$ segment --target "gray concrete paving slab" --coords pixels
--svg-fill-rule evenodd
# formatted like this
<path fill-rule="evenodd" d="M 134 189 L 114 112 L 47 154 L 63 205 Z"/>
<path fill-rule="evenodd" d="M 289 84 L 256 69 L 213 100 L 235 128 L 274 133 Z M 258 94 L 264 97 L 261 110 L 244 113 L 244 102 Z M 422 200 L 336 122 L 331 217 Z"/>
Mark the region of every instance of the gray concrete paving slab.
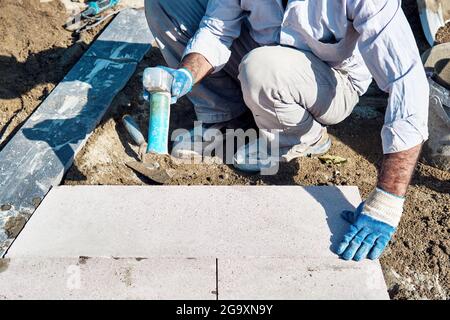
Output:
<path fill-rule="evenodd" d="M 339 215 L 342 210 L 354 208 L 360 201 L 358 190 L 353 187 L 281 187 L 275 186 L 257 187 L 165 186 L 63 186 L 53 188 L 28 223 L 25 229 L 9 250 L 6 257 L 34 256 L 86 256 L 203 257 L 262 256 L 279 257 L 294 257 L 300 255 L 307 257 L 336 257 L 331 249 L 342 237 L 348 225 Z"/>
<path fill-rule="evenodd" d="M 358 263 L 350 263 L 339 259 L 327 258 L 318 259 L 300 256 L 295 258 L 245 258 L 223 259 L 219 260 L 218 276 L 219 282 L 219 300 L 240 300 L 244 299 L 259 300 L 269 299 L 278 300 L 316 299 L 347 300 L 385 300 L 389 298 L 383 275 L 378 264 L 371 261 L 365 261 Z"/>
<path fill-rule="evenodd" d="M 349 262 L 341 260 L 332 252 L 349 225 L 338 216 L 342 210 L 355 208 L 361 200 L 357 187 L 327 187 L 269 186 L 259 187 L 237 186 L 63 186 L 52 189 L 6 254 L 16 269 L 9 268 L 0 275 L 0 288 L 3 280 L 13 290 L 12 282 L 21 272 L 25 272 L 24 261 L 38 261 L 44 271 L 43 282 L 63 281 L 53 279 L 51 270 L 61 270 L 62 261 L 77 261 L 79 256 L 95 257 L 102 263 L 93 264 L 92 277 L 102 273 L 105 261 L 129 261 L 130 257 L 142 257 L 162 266 L 168 261 L 208 261 L 209 266 L 218 258 L 217 279 L 220 299 L 387 299 L 388 295 L 379 261 Z M 107 298 L 112 296 L 123 297 L 120 287 L 113 285 L 113 292 L 103 294 Z M 177 296 L 175 284 L 168 284 L 167 290 Z M 61 288 L 55 292 L 63 298 L 71 297 Z M 142 273 L 136 273 L 137 279 L 145 274 L 144 269 L 154 267 L 143 265 Z M 100 288 L 96 296 L 103 297 Z M 172 277 L 180 277 L 173 270 Z M 22 288 L 18 292 L 30 292 Z M 200 297 L 193 293 L 192 299 Z M 211 282 L 202 278 L 200 282 Z M 176 269 L 169 265 L 168 270 Z"/>
<path fill-rule="evenodd" d="M 0 299 L 150 299 L 155 300 L 187 299 L 216 300 L 215 259 L 182 259 L 108 258 L 90 258 L 86 257 L 72 258 L 20 258 L 0 260 Z"/>

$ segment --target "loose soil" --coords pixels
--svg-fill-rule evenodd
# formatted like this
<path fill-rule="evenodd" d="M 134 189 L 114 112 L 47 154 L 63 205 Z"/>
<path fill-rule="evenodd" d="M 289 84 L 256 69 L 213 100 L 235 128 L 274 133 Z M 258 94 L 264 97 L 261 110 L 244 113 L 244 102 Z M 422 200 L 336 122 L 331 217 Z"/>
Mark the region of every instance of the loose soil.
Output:
<path fill-rule="evenodd" d="M 437 33 L 436 36 L 436 42 L 439 44 L 450 42 L 450 22 L 445 25 L 445 26 L 440 28 Z"/>
<path fill-rule="evenodd" d="M 58 1 L 45 2 L 41 3 L 37 0 L 0 0 L 0 151 L 19 127 L 62 79 L 72 66 L 80 57 L 102 27 L 95 28 L 79 36 L 65 30 L 63 26 L 67 17 L 67 11 L 64 5 Z"/>
<path fill-rule="evenodd" d="M 64 21 L 59 3 L 54 2 L 38 5 L 33 1 L 2 0 L 0 7 L 0 82 L 0 132 L 3 137 L 5 125 L 9 132 L 20 124 L 64 75 L 71 64 L 62 64 L 61 60 L 67 49 L 73 47 L 77 40 L 60 27 Z M 450 173 L 439 170 L 420 162 L 409 190 L 404 214 L 399 229 L 381 261 L 391 297 L 395 299 L 449 299 L 450 292 Z M 170 180 L 169 184 L 182 185 L 357 185 L 363 198 L 374 188 L 382 155 L 380 134 L 387 97 L 373 86 L 353 114 L 341 124 L 328 128 L 334 142 L 329 154 L 346 158 L 347 162 L 339 165 L 323 164 L 318 158 L 305 158 L 282 165 L 278 174 L 273 176 L 250 175 L 239 172 L 228 166 L 213 163 L 184 167 L 187 172 L 181 178 Z M 141 185 L 154 183 L 130 170 L 124 163 L 137 159 L 138 147 L 133 145 L 121 122 L 121 118 L 125 113 L 134 116 L 146 136 L 148 109 L 140 97 L 142 91 L 141 78 L 144 68 L 164 63 L 160 53 L 157 49 L 152 49 L 143 60 L 127 86 L 115 99 L 108 113 L 94 132 L 68 172 L 63 184 L 112 184 Z M 192 106 L 186 98 L 172 108 L 171 128 L 190 128 L 195 118 Z M 419 47 L 422 52 L 428 48 L 421 29 L 415 0 L 402 1 L 405 12 L 414 30 Z M 22 18 L 16 18 L 16 10 L 20 10 Z M 9 37 L 9 43 L 2 40 Z"/>

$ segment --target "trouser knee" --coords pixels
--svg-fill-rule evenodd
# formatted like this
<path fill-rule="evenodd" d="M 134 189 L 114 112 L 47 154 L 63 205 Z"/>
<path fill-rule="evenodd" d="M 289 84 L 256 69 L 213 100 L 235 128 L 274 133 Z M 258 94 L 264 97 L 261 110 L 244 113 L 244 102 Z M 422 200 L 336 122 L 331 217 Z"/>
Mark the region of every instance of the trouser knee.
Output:
<path fill-rule="evenodd" d="M 256 115 L 263 114 L 266 116 L 276 116 L 279 111 L 285 115 L 284 109 L 288 108 L 293 109 L 299 109 L 304 107 L 302 101 L 302 87 L 308 91 L 308 86 L 302 86 L 301 81 L 299 84 L 299 79 L 294 79 L 289 66 L 283 59 L 284 52 L 289 49 L 278 46 L 268 46 L 258 48 L 253 50 L 244 57 L 239 67 L 239 77 L 244 99 L 249 109 Z M 277 120 L 283 122 L 281 118 Z M 298 59 L 301 59 L 301 54 Z"/>

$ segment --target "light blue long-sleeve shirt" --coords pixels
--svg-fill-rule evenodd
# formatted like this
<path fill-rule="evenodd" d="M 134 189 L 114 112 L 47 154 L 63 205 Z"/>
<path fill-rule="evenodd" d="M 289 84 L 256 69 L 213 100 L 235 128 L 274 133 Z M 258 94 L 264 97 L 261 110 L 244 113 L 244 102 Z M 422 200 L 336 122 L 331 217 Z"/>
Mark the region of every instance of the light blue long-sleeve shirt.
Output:
<path fill-rule="evenodd" d="M 210 0 L 199 29 L 186 47 L 184 55 L 195 52 L 203 55 L 218 72 L 227 63 L 231 54 L 230 48 L 234 39 L 239 37 L 242 23 L 246 23 L 254 40 L 261 45 L 270 45 L 279 44 L 313 52 L 319 58 L 334 68 L 348 73 L 353 85 L 360 95 L 365 93 L 373 78 L 382 90 L 389 93 L 389 100 L 385 116 L 385 122 L 381 133 L 384 153 L 393 153 L 407 150 L 424 142 L 428 137 L 428 121 L 429 87 L 412 31 L 401 8 L 401 0 L 290 0 L 285 11 L 280 0 Z"/>

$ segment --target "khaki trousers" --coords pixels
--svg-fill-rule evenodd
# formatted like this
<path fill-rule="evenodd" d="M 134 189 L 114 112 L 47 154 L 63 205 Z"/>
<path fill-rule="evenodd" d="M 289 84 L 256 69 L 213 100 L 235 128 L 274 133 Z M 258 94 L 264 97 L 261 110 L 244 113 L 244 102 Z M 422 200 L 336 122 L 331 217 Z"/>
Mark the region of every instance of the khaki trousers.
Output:
<path fill-rule="evenodd" d="M 309 52 L 281 46 L 261 46 L 254 41 L 244 25 L 239 38 L 235 40 L 231 48 L 232 54 L 229 62 L 222 70 L 209 76 L 196 86 L 188 96 L 194 105 L 198 120 L 208 123 L 227 121 L 239 116 L 249 107 L 260 130 L 270 136 L 275 132 L 279 134 L 280 147 L 284 148 L 303 143 L 312 144 L 320 139 L 323 126 L 336 124 L 348 117 L 360 99 L 347 76 L 335 70 Z M 186 44 L 195 33 L 206 10 L 207 0 L 145 0 L 146 15 L 151 30 L 168 65 L 176 68 L 182 56 Z"/>

